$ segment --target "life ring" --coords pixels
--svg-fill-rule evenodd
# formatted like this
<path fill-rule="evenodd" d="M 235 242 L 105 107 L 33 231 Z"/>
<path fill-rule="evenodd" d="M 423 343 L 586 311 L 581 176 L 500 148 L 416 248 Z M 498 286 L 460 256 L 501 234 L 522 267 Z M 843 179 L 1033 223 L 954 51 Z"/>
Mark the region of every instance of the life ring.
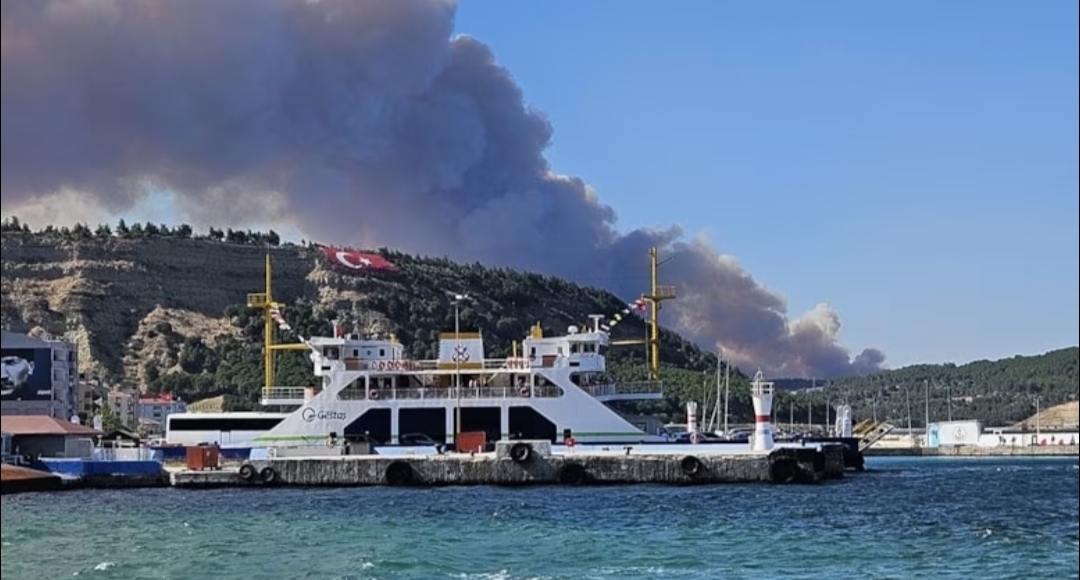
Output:
<path fill-rule="evenodd" d="M 276 482 L 278 478 L 277 472 L 270 466 L 266 466 L 259 472 L 260 480 L 265 484 L 272 484 Z"/>
<path fill-rule="evenodd" d="M 240 467 L 239 472 L 239 476 L 242 480 L 246 481 L 250 481 L 256 476 L 256 471 L 254 467 L 249 463 L 245 463 Z"/>
<path fill-rule="evenodd" d="M 373 400 L 377 400 L 379 398 L 379 394 L 377 390 L 375 389 L 371 389 L 369 394 L 369 398 Z"/>
<path fill-rule="evenodd" d="M 683 473 L 688 476 L 695 477 L 702 473 L 704 469 L 703 463 L 695 456 L 686 456 L 681 461 L 680 466 Z"/>
<path fill-rule="evenodd" d="M 414 482 L 415 476 L 412 466 L 407 462 L 398 460 L 390 463 L 385 472 L 385 478 L 388 485 L 395 486 L 400 486 L 409 485 Z"/>
<path fill-rule="evenodd" d="M 795 480 L 798 475 L 799 469 L 798 463 L 795 459 L 788 457 L 778 457 L 771 462 L 770 467 L 770 477 L 774 483 L 790 483 Z"/>
<path fill-rule="evenodd" d="M 520 442 L 513 445 L 510 450 L 510 456 L 513 461 L 520 464 L 526 463 L 531 458 L 532 452 L 532 446 L 526 443 Z"/>
<path fill-rule="evenodd" d="M 523 387 L 519 390 L 520 396 L 528 398 L 530 396 L 531 392 L 529 388 L 527 387 Z"/>
<path fill-rule="evenodd" d="M 557 471 L 558 481 L 565 485 L 579 485 L 585 482 L 587 474 L 583 465 L 573 462 L 563 463 Z"/>

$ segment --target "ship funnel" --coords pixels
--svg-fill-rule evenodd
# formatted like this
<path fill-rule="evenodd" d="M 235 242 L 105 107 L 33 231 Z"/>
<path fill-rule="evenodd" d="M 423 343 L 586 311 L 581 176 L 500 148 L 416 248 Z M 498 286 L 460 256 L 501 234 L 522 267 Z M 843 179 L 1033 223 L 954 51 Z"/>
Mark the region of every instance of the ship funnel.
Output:
<path fill-rule="evenodd" d="M 773 432 L 771 421 L 774 387 L 774 383 L 764 381 L 763 372 L 759 369 L 756 374 L 752 383 L 752 396 L 755 415 L 755 428 L 752 446 L 753 451 L 771 451 L 774 446 Z"/>

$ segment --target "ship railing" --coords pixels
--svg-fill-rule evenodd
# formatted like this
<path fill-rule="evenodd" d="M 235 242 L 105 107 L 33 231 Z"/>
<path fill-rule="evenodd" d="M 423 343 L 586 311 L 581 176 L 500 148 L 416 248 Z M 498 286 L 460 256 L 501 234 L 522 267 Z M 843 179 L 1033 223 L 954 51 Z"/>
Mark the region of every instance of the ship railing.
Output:
<path fill-rule="evenodd" d="M 562 389 L 556 386 L 532 387 L 499 387 L 481 386 L 475 387 L 446 388 L 441 387 L 365 389 L 354 387 L 348 387 L 339 391 L 338 395 L 341 400 L 437 400 L 470 399 L 517 399 L 540 398 L 555 398 L 562 395 Z"/>
<path fill-rule="evenodd" d="M 393 373 L 442 370 L 454 370 L 458 368 L 458 364 L 453 361 L 435 360 L 392 359 L 378 360 L 365 360 L 354 358 L 347 358 L 342 361 L 347 371 L 363 371 Z M 499 359 L 485 359 L 479 362 L 469 361 L 461 361 L 460 368 L 463 372 L 480 370 L 491 371 L 524 372 L 530 370 L 533 366 L 529 358 L 522 357 L 512 357 Z"/>
<path fill-rule="evenodd" d="M 267 400 L 294 401 L 301 401 L 305 399 L 305 387 L 272 387 L 262 389 L 262 399 Z"/>
<path fill-rule="evenodd" d="M 587 385 L 580 387 L 586 392 L 595 397 L 607 397 L 623 395 L 651 395 L 663 393 L 663 385 L 662 381 L 636 381 L 634 382 L 613 382 L 591 385 Z"/>
<path fill-rule="evenodd" d="M 654 297 L 658 299 L 673 299 L 677 297 L 677 290 L 675 286 L 656 286 L 656 293 Z"/>

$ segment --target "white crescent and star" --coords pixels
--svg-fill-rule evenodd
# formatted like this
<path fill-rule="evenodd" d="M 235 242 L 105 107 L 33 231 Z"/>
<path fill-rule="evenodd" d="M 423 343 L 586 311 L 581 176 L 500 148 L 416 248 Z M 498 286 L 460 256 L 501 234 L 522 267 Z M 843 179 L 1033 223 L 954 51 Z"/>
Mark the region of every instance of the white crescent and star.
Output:
<path fill-rule="evenodd" d="M 347 267 L 354 269 L 363 269 L 371 265 L 371 261 L 363 256 L 358 257 L 358 263 L 354 263 L 350 258 L 350 252 L 341 251 L 337 251 L 335 256 L 339 263 Z"/>

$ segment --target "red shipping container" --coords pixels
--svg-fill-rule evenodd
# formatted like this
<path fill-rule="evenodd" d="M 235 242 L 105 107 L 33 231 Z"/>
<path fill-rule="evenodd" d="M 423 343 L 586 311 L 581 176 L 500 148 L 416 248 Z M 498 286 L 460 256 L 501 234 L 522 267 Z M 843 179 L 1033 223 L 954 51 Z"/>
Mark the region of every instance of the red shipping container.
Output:
<path fill-rule="evenodd" d="M 461 432 L 457 434 L 457 440 L 456 451 L 465 453 L 472 452 L 483 452 L 486 442 L 486 433 L 483 431 L 477 431 L 475 432 Z"/>
<path fill-rule="evenodd" d="M 186 450 L 186 463 L 189 470 L 219 469 L 219 459 L 218 448 L 215 446 L 199 446 L 197 447 L 188 447 Z"/>

